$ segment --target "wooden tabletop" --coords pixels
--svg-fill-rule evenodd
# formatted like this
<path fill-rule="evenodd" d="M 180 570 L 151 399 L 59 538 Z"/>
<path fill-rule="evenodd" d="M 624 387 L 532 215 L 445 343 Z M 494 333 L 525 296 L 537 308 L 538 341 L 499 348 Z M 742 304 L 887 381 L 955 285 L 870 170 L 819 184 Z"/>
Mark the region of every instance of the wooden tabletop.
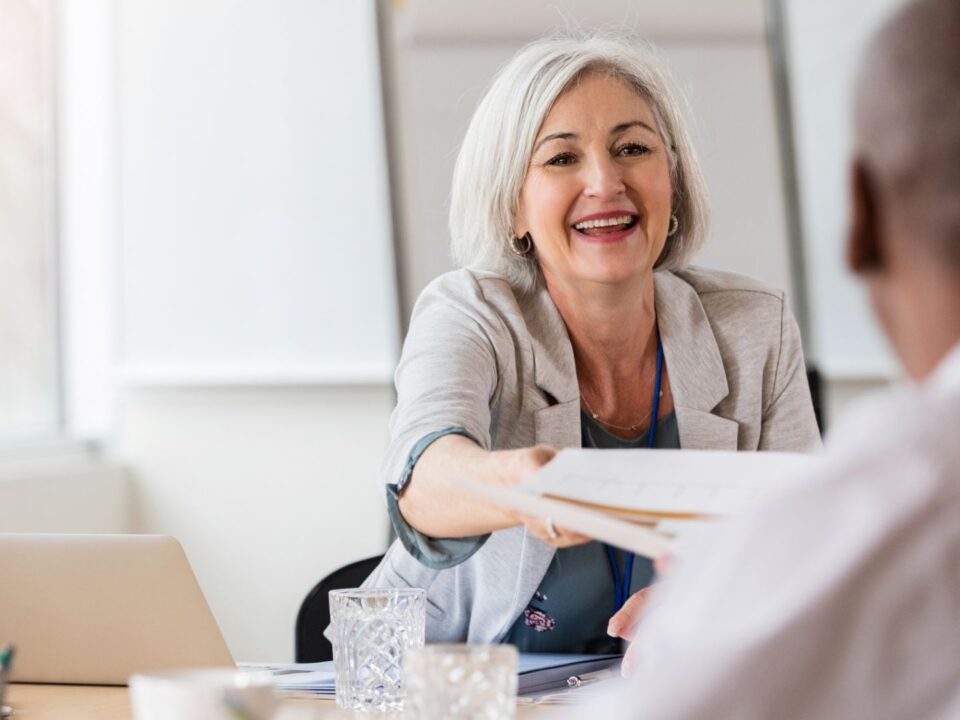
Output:
<path fill-rule="evenodd" d="M 13 684 L 7 687 L 5 702 L 14 708 L 13 720 L 133 720 L 127 687 L 73 686 L 61 685 Z M 332 698 L 298 696 L 283 699 L 283 707 L 296 711 L 289 714 L 297 720 L 329 720 L 359 717 L 353 713 L 338 709 Z M 518 705 L 517 720 L 544 716 L 547 706 Z"/>

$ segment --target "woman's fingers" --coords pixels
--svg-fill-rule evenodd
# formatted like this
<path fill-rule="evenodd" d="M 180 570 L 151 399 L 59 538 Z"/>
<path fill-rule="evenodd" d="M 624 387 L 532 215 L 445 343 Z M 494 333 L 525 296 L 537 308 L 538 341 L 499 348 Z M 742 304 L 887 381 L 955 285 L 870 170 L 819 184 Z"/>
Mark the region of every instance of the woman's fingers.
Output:
<path fill-rule="evenodd" d="M 575 546 L 589 542 L 593 539 L 583 535 L 572 531 L 568 531 L 561 528 L 556 528 L 557 537 L 552 540 L 547 539 L 550 544 L 558 548 Z"/>
<path fill-rule="evenodd" d="M 529 533 L 546 543 L 557 548 L 573 546 L 590 542 L 592 538 L 566 529 L 557 525 L 551 521 L 548 526 L 547 519 L 527 515 L 520 513 L 512 513 L 519 523 L 524 525 Z"/>
<path fill-rule="evenodd" d="M 664 575 L 670 568 L 673 560 L 673 556 L 669 554 L 664 554 L 655 559 L 654 564 L 654 569 L 658 576 Z"/>
<path fill-rule="evenodd" d="M 496 476 L 500 483 L 509 486 L 517 485 L 522 482 L 548 462 L 557 454 L 557 449 L 543 445 L 539 445 L 532 447 L 491 453 L 491 457 L 498 465 Z"/>
<path fill-rule="evenodd" d="M 547 446 L 539 445 L 518 451 L 518 456 L 516 466 L 516 482 L 521 482 L 553 459 L 557 453 L 557 449 Z"/>
<path fill-rule="evenodd" d="M 512 485 L 519 484 L 556 456 L 558 450 L 545 444 L 532 447 L 506 452 L 505 456 L 507 463 L 503 478 L 506 483 Z M 590 537 L 559 527 L 549 518 L 536 517 L 516 512 L 509 513 L 521 524 L 525 525 L 530 533 L 547 544 L 559 548 L 582 544 L 591 541 Z"/>

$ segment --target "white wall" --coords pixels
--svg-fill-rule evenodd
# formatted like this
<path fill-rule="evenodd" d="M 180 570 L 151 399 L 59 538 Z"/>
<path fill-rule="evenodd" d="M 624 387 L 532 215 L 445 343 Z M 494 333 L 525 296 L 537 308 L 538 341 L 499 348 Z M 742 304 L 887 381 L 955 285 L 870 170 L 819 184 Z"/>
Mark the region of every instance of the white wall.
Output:
<path fill-rule="evenodd" d="M 0 532 L 124 533 L 133 531 L 132 502 L 132 484 L 128 469 L 115 463 L 104 463 L 95 458 L 86 447 L 69 443 L 45 445 L 18 452 L 5 451 L 0 462 Z"/>
<path fill-rule="evenodd" d="M 388 526 L 382 495 L 374 480 L 386 438 L 386 421 L 394 400 L 390 387 L 333 387 L 165 389 L 125 389 L 121 394 L 116 454 L 135 470 L 134 521 L 138 531 L 175 535 L 182 543 L 228 643 L 237 660 L 292 661 L 293 631 L 297 608 L 309 589 L 329 571 L 355 560 L 384 552 Z"/>

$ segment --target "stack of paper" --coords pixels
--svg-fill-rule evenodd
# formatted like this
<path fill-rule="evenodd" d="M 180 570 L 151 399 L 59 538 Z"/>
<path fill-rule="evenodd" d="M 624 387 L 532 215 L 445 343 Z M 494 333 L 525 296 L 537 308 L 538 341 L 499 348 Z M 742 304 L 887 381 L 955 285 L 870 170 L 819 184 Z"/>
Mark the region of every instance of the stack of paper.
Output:
<path fill-rule="evenodd" d="M 298 692 L 333 696 L 335 692 L 335 670 L 333 661 L 314 663 L 275 664 L 267 665 L 242 664 L 240 669 L 255 670 L 267 670 L 273 673 L 275 680 L 274 685 L 277 690 L 283 692 Z"/>
<path fill-rule="evenodd" d="M 820 456 L 789 453 L 676 450 L 621 450 L 565 449 L 524 483 L 516 487 L 493 486 L 462 478 L 450 478 L 454 484 L 493 503 L 539 517 L 550 517 L 555 524 L 652 558 L 670 552 L 678 524 L 709 520 L 745 510 L 796 482 L 798 478 L 816 469 L 821 461 Z"/>

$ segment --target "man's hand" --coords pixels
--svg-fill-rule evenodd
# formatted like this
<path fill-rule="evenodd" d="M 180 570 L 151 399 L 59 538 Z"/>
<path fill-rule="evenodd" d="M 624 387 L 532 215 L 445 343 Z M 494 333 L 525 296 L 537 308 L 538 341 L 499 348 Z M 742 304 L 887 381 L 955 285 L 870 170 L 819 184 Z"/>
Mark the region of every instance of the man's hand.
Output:
<path fill-rule="evenodd" d="M 636 631 L 651 593 L 655 592 L 656 586 L 651 585 L 635 593 L 630 597 L 619 611 L 612 616 L 609 622 L 607 631 L 610 636 L 618 637 L 631 642 L 635 638 Z M 636 654 L 633 645 L 629 645 L 621 666 L 621 672 L 627 678 L 632 672 Z M 666 572 L 671 560 L 670 556 L 665 555 L 655 560 L 654 566 L 658 576 L 662 576 Z"/>

